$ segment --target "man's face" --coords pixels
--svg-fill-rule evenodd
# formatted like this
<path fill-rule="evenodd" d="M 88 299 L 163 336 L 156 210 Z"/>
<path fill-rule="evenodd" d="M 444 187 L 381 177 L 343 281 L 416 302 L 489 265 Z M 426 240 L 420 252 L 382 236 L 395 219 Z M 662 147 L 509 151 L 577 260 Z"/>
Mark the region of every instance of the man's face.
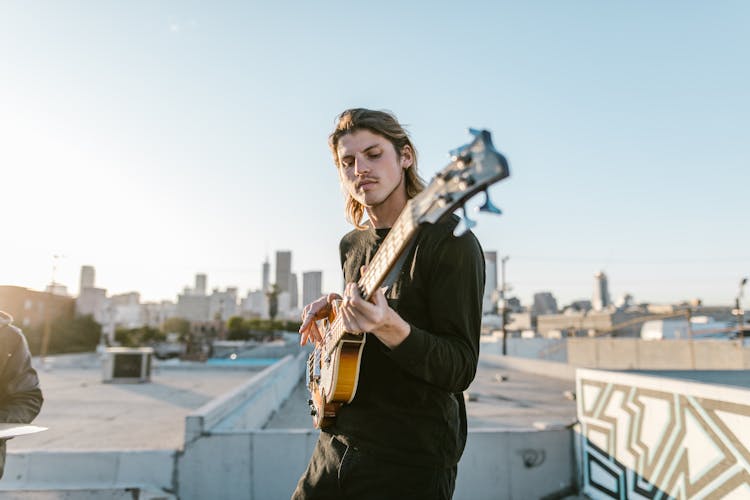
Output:
<path fill-rule="evenodd" d="M 406 191 L 402 180 L 405 169 L 412 164 L 412 156 L 410 148 L 406 147 L 400 157 L 389 140 L 368 130 L 359 130 L 343 136 L 339 139 L 337 150 L 339 158 L 339 174 L 344 187 L 351 196 L 367 208 L 377 207 L 385 203 L 398 205 L 406 202 Z"/>

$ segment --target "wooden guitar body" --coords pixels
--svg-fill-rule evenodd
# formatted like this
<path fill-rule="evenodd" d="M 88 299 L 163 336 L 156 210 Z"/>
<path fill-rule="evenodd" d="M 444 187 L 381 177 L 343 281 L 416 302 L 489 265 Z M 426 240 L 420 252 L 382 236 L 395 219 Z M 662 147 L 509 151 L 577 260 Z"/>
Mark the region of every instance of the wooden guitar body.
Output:
<path fill-rule="evenodd" d="M 335 346 L 328 346 L 326 341 L 330 341 L 332 336 L 332 325 L 335 318 L 335 314 L 330 318 L 323 321 L 324 342 L 310 354 L 308 361 L 308 387 L 311 397 L 309 402 L 315 428 L 325 428 L 331 424 L 342 404 L 350 403 L 355 396 L 360 369 L 360 363 L 366 338 L 364 334 L 354 334 L 344 333 Z"/>

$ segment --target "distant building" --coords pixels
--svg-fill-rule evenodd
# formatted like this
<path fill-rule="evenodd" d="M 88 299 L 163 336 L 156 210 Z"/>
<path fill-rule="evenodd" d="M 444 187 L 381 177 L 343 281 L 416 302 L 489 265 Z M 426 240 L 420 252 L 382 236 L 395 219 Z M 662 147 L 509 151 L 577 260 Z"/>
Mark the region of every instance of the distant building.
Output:
<path fill-rule="evenodd" d="M 45 321 L 53 321 L 64 319 L 72 319 L 75 312 L 75 302 L 73 298 L 49 293 L 31 290 L 23 287 L 11 286 L 0 286 L 0 309 L 6 311 L 14 317 L 14 324 L 22 328 L 38 328 L 44 325 Z"/>
<path fill-rule="evenodd" d="M 292 255 L 291 251 L 276 251 L 276 257 L 275 276 L 276 280 L 275 282 L 281 292 L 290 292 L 291 274 L 291 265 Z"/>
<path fill-rule="evenodd" d="M 67 291 L 67 286 L 56 282 L 53 282 L 46 286 L 45 292 L 48 293 L 59 296 L 63 296 L 65 297 L 69 296 L 68 289 Z"/>
<path fill-rule="evenodd" d="M 558 312 L 558 306 L 555 298 L 551 292 L 540 292 L 534 294 L 533 299 L 532 314 L 535 315 L 554 314 Z"/>
<path fill-rule="evenodd" d="M 209 320 L 220 320 L 225 321 L 234 316 L 238 316 L 237 303 L 237 287 L 230 287 L 222 292 L 217 289 L 214 289 L 209 299 L 209 307 L 208 314 Z"/>
<path fill-rule="evenodd" d="M 202 273 L 198 273 L 195 277 L 195 286 L 194 291 L 195 295 L 204 296 L 206 295 L 207 287 L 207 275 Z"/>
<path fill-rule="evenodd" d="M 303 306 L 310 303 L 319 298 L 322 294 L 322 271 L 310 271 L 303 273 L 303 298 L 302 302 Z"/>
<path fill-rule="evenodd" d="M 577 300 L 572 302 L 564 308 L 565 311 L 582 312 L 586 312 L 592 310 L 592 305 L 590 300 Z"/>
<path fill-rule="evenodd" d="M 95 321 L 104 325 L 108 318 L 107 313 L 108 302 L 106 289 L 91 287 L 83 287 L 75 301 L 76 305 L 76 314 L 80 316 L 91 315 Z"/>
<path fill-rule="evenodd" d="M 523 307 L 520 300 L 516 297 L 511 297 L 506 299 L 506 306 L 510 311 L 515 312 L 523 312 Z"/>
<path fill-rule="evenodd" d="M 114 315 L 114 324 L 118 327 L 130 329 L 142 327 L 144 323 L 142 313 L 143 313 L 140 302 L 140 294 L 137 292 L 130 292 L 121 294 L 113 295 L 109 300 L 110 306 Z"/>
<path fill-rule="evenodd" d="M 484 251 L 485 265 L 485 273 L 486 279 L 483 300 L 483 314 L 493 314 L 497 312 L 497 303 L 500 297 L 498 292 L 497 273 L 497 251 Z"/>
<path fill-rule="evenodd" d="M 635 300 L 631 294 L 625 293 L 618 298 L 615 303 L 615 306 L 620 309 L 627 309 L 636 306 Z"/>
<path fill-rule="evenodd" d="M 527 312 L 512 312 L 508 314 L 508 321 L 507 330 L 510 332 L 520 332 L 534 329 L 533 328 L 533 319 L 531 313 Z"/>
<path fill-rule="evenodd" d="M 290 296 L 289 292 L 280 292 L 277 297 L 278 303 L 278 311 L 276 319 L 289 319 L 291 309 L 290 304 Z"/>
<path fill-rule="evenodd" d="M 87 288 L 91 288 L 95 287 L 95 267 L 86 265 L 81 267 L 80 278 L 79 295 Z"/>
<path fill-rule="evenodd" d="M 264 290 L 256 290 L 254 291 L 249 291 L 245 299 L 241 300 L 240 312 L 243 317 L 247 317 L 268 318 L 268 299 Z"/>
<path fill-rule="evenodd" d="M 599 272 L 594 275 L 594 288 L 592 302 L 592 308 L 596 311 L 603 311 L 611 304 L 610 300 L 607 277 L 604 272 Z"/>
<path fill-rule="evenodd" d="M 262 268 L 262 282 L 261 291 L 265 292 L 270 289 L 270 264 L 268 261 L 268 256 L 263 263 Z"/>
<path fill-rule="evenodd" d="M 573 336 L 578 335 L 604 335 L 634 337 L 640 336 L 641 324 L 630 321 L 646 316 L 640 312 L 612 311 L 569 312 L 565 314 L 555 314 L 541 315 L 537 317 L 537 330 L 542 337 L 557 337 L 561 335 Z M 617 329 L 617 324 L 623 324 L 627 322 L 627 326 Z"/>
<path fill-rule="evenodd" d="M 193 322 L 205 322 L 209 320 L 209 297 L 204 295 L 202 296 L 193 294 L 191 289 L 186 289 L 185 293 L 178 295 L 177 307 L 176 313 L 177 317 Z"/>
<path fill-rule="evenodd" d="M 167 319 L 177 316 L 177 311 L 176 304 L 171 301 L 164 300 L 160 302 L 146 303 L 142 304 L 142 315 L 143 323 L 148 326 L 154 328 L 161 328 L 161 327 Z"/>
<path fill-rule="evenodd" d="M 293 311 L 297 309 L 299 301 L 298 282 L 296 273 L 291 273 L 290 276 L 289 286 L 288 290 L 290 295 L 290 302 L 289 309 Z"/>

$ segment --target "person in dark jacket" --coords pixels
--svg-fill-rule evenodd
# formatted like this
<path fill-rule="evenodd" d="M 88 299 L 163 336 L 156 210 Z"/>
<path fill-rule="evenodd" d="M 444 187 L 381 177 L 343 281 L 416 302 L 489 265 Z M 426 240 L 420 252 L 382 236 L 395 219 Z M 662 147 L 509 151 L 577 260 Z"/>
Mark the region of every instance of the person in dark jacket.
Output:
<path fill-rule="evenodd" d="M 343 296 L 332 293 L 304 306 L 300 343 L 323 341 L 316 320 L 328 317 L 335 301 L 342 300 L 338 313 L 347 332 L 366 334 L 354 399 L 339 409 L 332 424 L 323 428 L 307 468 L 293 493 L 293 499 L 366 499 L 401 498 L 448 499 L 453 495 L 458 463 L 466 441 L 466 411 L 462 393 L 475 377 L 478 361 L 482 295 L 484 287 L 484 257 L 478 241 L 470 231 L 458 237 L 452 236 L 458 220 L 454 215 L 443 222 L 422 226 L 395 283 L 386 291 L 379 289 L 366 301 L 356 284 L 380 247 L 409 200 L 425 188 L 416 171 L 417 153 L 408 135 L 391 113 L 353 108 L 340 115 L 329 143 L 346 197 L 346 215 L 355 228 L 341 239 L 340 256 L 346 284 Z"/>
<path fill-rule="evenodd" d="M 0 423 L 11 423 L 28 424 L 37 416 L 40 411 L 43 401 L 37 374 L 31 365 L 31 355 L 25 337 L 20 329 L 12 325 L 13 318 L 7 313 L 0 311 Z M 0 440 L 0 478 L 4 470 L 6 451 L 6 440 Z"/>

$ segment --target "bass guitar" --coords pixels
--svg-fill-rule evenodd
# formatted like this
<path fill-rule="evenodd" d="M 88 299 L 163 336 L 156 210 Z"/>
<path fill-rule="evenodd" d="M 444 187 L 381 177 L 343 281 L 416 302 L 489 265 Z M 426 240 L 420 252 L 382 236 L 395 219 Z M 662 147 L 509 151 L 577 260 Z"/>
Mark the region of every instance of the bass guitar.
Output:
<path fill-rule="evenodd" d="M 459 208 L 463 208 L 463 218 L 453 234 L 459 235 L 477 224 L 466 215 L 465 202 L 481 191 L 485 193 L 485 201 L 479 210 L 500 215 L 500 211 L 491 201 L 487 189 L 492 184 L 510 176 L 506 158 L 493 147 L 490 131 L 469 129 L 474 136 L 473 142 L 451 151 L 451 162 L 435 176 L 424 190 L 408 202 L 357 283 L 363 297 L 368 300 L 378 288 L 390 285 L 396 278 L 406 256 L 422 224 L 436 223 Z M 323 341 L 316 344 L 307 361 L 307 386 L 310 393 L 309 402 L 315 428 L 325 428 L 333 422 L 340 407 L 352 401 L 356 394 L 361 358 L 366 338 L 366 334 L 354 334 L 346 332 L 343 327 L 343 322 L 337 312 L 339 304 L 334 304 L 331 315 L 320 322 L 319 327 L 323 335 Z"/>

